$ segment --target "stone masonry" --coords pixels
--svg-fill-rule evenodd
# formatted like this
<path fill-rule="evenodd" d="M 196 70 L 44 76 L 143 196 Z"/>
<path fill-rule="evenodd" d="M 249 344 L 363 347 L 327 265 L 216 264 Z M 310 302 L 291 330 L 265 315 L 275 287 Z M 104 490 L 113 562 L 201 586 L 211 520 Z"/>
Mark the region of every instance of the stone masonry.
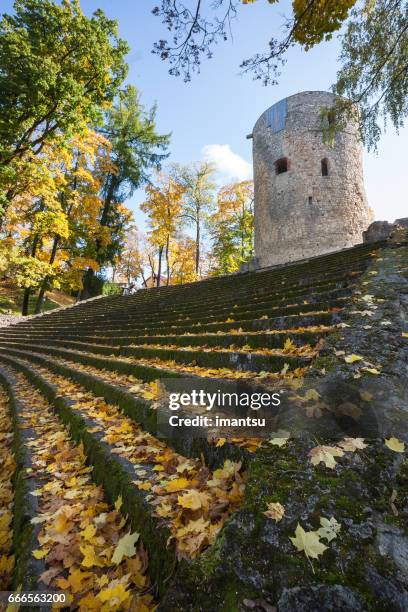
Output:
<path fill-rule="evenodd" d="M 363 242 L 363 234 L 372 220 L 372 214 L 367 204 L 363 179 L 362 152 L 357 123 L 350 119 L 344 129 L 336 133 L 333 145 L 323 142 L 322 109 L 328 109 L 333 105 L 334 95 L 328 92 L 309 91 L 296 94 L 278 102 L 260 116 L 253 129 L 253 152 L 255 195 L 255 254 L 260 267 L 276 265 L 319 255 L 353 246 Z"/>

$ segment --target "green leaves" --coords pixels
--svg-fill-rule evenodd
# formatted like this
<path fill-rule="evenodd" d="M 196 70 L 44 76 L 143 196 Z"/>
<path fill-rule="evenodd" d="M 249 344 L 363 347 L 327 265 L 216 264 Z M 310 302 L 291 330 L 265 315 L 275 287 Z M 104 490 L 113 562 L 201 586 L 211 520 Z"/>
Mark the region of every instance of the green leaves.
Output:
<path fill-rule="evenodd" d="M 68 139 L 73 132 L 99 115 L 101 106 L 112 100 L 124 78 L 127 70 L 124 57 L 128 50 L 127 44 L 117 36 L 116 21 L 108 20 L 102 11 L 97 11 L 91 19 L 85 16 L 76 0 L 66 0 L 60 5 L 50 0 L 22 0 L 15 2 L 15 15 L 4 15 L 0 22 L 0 89 L 2 93 L 0 104 L 0 166 L 6 165 L 27 152 L 38 153 L 43 143 L 63 131 Z"/>

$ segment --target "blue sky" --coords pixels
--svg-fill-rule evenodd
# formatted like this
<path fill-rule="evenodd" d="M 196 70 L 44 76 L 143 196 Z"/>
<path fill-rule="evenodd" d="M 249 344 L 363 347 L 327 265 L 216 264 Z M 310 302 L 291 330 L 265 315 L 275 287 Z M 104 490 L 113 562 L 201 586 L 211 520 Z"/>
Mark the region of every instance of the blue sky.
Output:
<path fill-rule="evenodd" d="M 259 115 L 276 101 L 299 91 L 328 89 L 335 79 L 340 43 L 335 39 L 306 53 L 296 48 L 288 56 L 288 62 L 283 70 L 279 85 L 271 87 L 264 87 L 248 75 L 240 76 L 239 61 L 265 49 L 272 34 L 278 34 L 285 14 L 290 15 L 290 2 L 284 1 L 272 6 L 265 0 L 240 8 L 238 19 L 233 22 L 233 41 L 218 44 L 213 59 L 204 62 L 200 73 L 189 84 L 169 75 L 167 64 L 151 53 L 153 42 L 166 36 L 166 31 L 159 19 L 150 13 L 157 0 L 82 0 L 81 4 L 85 13 L 89 14 L 101 7 L 109 17 L 118 19 L 121 36 L 130 44 L 128 81 L 140 88 L 143 103 L 148 107 L 157 101 L 158 109 L 157 117 L 158 129 L 163 133 L 172 133 L 170 161 L 185 163 L 201 159 L 206 153 L 218 162 L 221 171 L 219 179 L 227 181 L 236 178 L 243 178 L 250 173 L 252 161 L 251 141 L 246 139 Z M 406 193 L 408 126 L 397 135 L 391 128 L 382 138 L 377 155 L 364 153 L 364 162 L 366 189 L 370 206 L 374 209 L 376 219 L 392 220 L 408 215 L 407 197 Z M 138 191 L 128 204 L 134 210 L 138 224 L 143 228 L 143 216 L 137 208 L 143 199 L 143 191 Z M 11 10 L 12 0 L 2 0 L 2 11 Z"/>

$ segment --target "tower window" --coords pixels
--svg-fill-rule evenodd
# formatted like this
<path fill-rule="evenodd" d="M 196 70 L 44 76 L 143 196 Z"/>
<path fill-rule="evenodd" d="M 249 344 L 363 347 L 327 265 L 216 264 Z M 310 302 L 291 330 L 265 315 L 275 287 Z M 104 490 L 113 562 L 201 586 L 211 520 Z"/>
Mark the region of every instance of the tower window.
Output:
<path fill-rule="evenodd" d="M 284 173 L 288 171 L 288 160 L 285 156 L 285 158 L 281 158 L 276 161 L 275 164 L 275 169 L 276 175 Z"/>
<path fill-rule="evenodd" d="M 322 176 L 328 176 L 329 174 L 328 164 L 328 160 L 327 158 L 323 158 L 321 161 L 321 172 Z"/>
<path fill-rule="evenodd" d="M 310 196 L 309 195 L 308 200 L 309 205 L 312 205 L 313 201 L 312 196 Z"/>

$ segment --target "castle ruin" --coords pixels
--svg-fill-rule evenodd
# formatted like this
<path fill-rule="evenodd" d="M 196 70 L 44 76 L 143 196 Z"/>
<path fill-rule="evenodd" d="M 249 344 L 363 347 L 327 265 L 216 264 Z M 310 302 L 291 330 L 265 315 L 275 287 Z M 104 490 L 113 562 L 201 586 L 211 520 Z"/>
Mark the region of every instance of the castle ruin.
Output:
<path fill-rule="evenodd" d="M 264 267 L 312 257 L 353 246 L 363 241 L 362 235 L 372 220 L 365 193 L 363 176 L 362 151 L 357 121 L 349 119 L 343 129 L 335 132 L 334 143 L 328 144 L 323 140 L 322 109 L 332 108 L 335 98 L 334 94 L 321 91 L 307 91 L 290 96 L 278 102 L 264 112 L 257 121 L 252 132 L 255 193 L 255 252 L 258 266 Z M 328 109 L 327 117 L 329 123 L 332 119 Z"/>

